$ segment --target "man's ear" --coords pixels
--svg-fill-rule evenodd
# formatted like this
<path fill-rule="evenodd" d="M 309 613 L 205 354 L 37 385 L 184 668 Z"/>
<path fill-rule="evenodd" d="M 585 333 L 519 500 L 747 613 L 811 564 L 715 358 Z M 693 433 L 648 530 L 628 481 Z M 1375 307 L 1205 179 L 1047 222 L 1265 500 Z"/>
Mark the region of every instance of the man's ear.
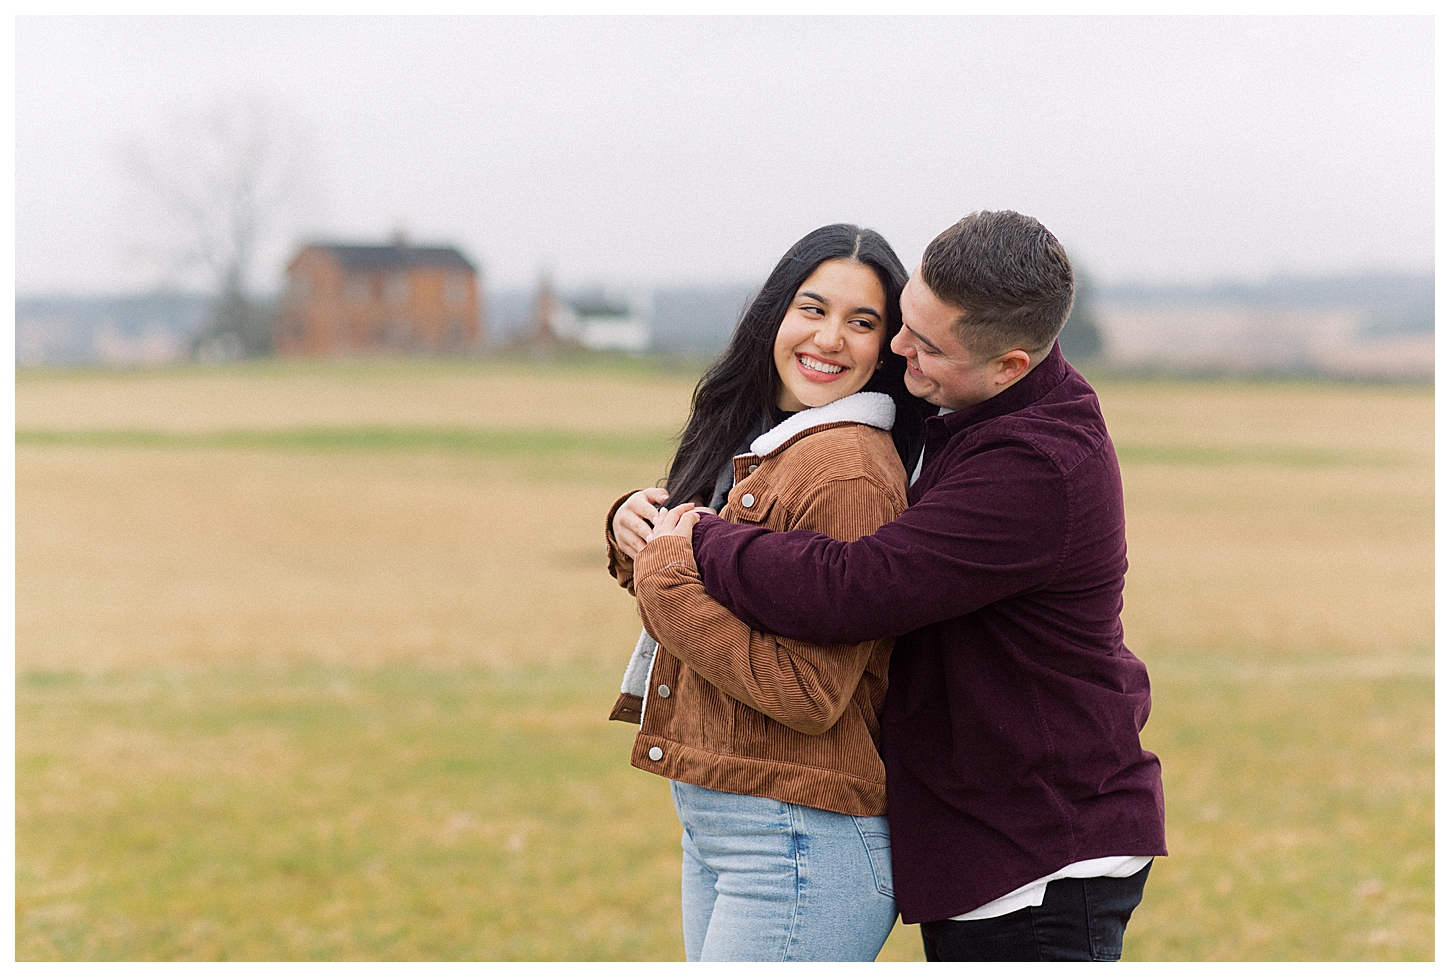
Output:
<path fill-rule="evenodd" d="M 998 357 L 999 369 L 993 380 L 1000 386 L 1009 385 L 1017 380 L 1031 368 L 1031 357 L 1026 351 L 1019 349 L 1014 349 Z"/>

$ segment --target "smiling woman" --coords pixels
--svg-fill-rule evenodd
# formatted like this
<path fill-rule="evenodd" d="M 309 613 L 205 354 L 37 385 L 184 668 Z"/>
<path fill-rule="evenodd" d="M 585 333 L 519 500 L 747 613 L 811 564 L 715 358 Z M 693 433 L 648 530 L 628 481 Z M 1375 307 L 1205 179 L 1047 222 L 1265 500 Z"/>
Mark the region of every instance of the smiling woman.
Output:
<path fill-rule="evenodd" d="M 790 412 L 820 406 L 860 390 L 883 364 L 885 332 L 885 294 L 879 278 L 870 267 L 844 258 L 823 262 L 801 286 L 776 335 L 773 361 L 782 386 L 776 406 Z"/>
<path fill-rule="evenodd" d="M 934 411 L 911 395 L 905 382 L 906 361 L 889 347 L 901 324 L 900 297 L 907 275 L 898 258 L 880 234 L 840 223 L 820 228 L 800 240 L 782 257 L 740 319 L 725 351 L 705 372 L 695 390 L 690 415 L 669 472 L 669 497 L 718 508 L 721 472 L 732 456 L 748 447 L 751 439 L 783 419 L 783 411 L 819 406 L 861 389 L 890 396 L 899 417 L 890 434 L 900 456 L 914 460 L 921 446 L 921 418 Z M 805 335 L 816 323 L 839 324 L 842 331 L 858 332 L 872 320 L 880 334 L 867 340 L 873 352 L 865 358 L 874 372 L 848 390 L 830 381 L 821 394 L 800 395 L 814 384 L 792 385 L 806 376 L 791 352 L 798 348 L 826 367 L 847 364 L 837 355 L 836 340 L 826 335 L 828 350 Z M 787 405 L 786 387 L 801 403 Z M 873 370 L 878 359 L 884 361 L 880 370 Z"/>
<path fill-rule="evenodd" d="M 609 565 L 617 580 L 636 594 L 646 627 L 630 660 L 612 718 L 642 724 L 630 758 L 635 766 L 669 779 L 684 835 L 682 898 L 686 955 L 689 960 L 874 960 L 896 921 L 877 717 L 884 699 L 891 639 L 825 648 L 753 631 L 706 595 L 687 548 L 674 538 L 679 515 L 707 502 L 727 519 L 779 530 L 809 527 L 848 541 L 873 531 L 905 509 L 905 468 L 921 445 L 924 406 L 904 388 L 904 361 L 886 346 L 902 325 L 899 299 L 906 271 L 880 235 L 845 224 L 813 231 L 787 252 L 742 317 L 727 350 L 702 378 L 667 484 L 622 498 L 610 515 Z M 685 503 L 663 515 L 655 507 L 670 497 Z M 809 865 L 796 857 L 809 848 Z"/>

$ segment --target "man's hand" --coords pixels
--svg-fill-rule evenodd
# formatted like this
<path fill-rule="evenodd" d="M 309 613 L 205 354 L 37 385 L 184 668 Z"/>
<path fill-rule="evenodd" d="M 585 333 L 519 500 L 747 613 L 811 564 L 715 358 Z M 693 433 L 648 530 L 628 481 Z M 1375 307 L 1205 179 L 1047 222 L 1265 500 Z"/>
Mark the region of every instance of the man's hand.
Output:
<path fill-rule="evenodd" d="M 611 527 L 615 543 L 623 554 L 633 561 L 644 546 L 661 511 L 659 507 L 670 497 L 664 488 L 647 488 L 633 494 L 616 510 Z"/>
<path fill-rule="evenodd" d="M 663 536 L 678 536 L 692 542 L 692 532 L 702 513 L 715 513 L 712 509 L 690 503 L 686 503 L 672 509 L 661 510 L 654 523 L 654 529 L 645 537 L 647 542 Z"/>

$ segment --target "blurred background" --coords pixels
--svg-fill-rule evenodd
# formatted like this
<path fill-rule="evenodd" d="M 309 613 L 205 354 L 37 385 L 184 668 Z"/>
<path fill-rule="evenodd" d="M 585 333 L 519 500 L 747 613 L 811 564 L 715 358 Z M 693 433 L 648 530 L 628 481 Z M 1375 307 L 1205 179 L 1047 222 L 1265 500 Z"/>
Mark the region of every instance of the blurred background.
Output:
<path fill-rule="evenodd" d="M 679 959 L 678 833 L 665 782 L 627 766 L 631 727 L 604 722 L 639 622 L 603 568 L 602 515 L 620 493 L 662 478 L 695 380 L 781 252 L 810 229 L 841 220 L 881 230 L 910 268 L 934 235 L 969 211 L 1009 208 L 1036 216 L 1064 241 L 1080 280 L 1063 352 L 1095 382 L 1123 464 L 1132 560 L 1124 616 L 1129 645 L 1150 665 L 1156 700 L 1144 743 L 1164 759 L 1172 855 L 1159 861 L 1126 943 L 1134 959 L 1431 959 L 1433 955 L 1433 21 L 1427 17 L 476 17 L 19 17 L 16 21 L 16 363 L 17 953 L 20 959 Z M 882 959 L 921 959 L 916 927 L 899 926 Z"/>

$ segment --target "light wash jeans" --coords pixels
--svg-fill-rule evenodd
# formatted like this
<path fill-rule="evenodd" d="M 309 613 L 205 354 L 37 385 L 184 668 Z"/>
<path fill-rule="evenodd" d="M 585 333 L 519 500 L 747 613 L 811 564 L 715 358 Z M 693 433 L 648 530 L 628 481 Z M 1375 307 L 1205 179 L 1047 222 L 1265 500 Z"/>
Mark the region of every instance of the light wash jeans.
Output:
<path fill-rule="evenodd" d="M 893 928 L 897 914 L 893 891 L 887 818 L 847 815 L 755 796 L 726 793 L 675 781 L 671 790 L 683 830 L 682 909 L 687 961 L 873 961 Z"/>

